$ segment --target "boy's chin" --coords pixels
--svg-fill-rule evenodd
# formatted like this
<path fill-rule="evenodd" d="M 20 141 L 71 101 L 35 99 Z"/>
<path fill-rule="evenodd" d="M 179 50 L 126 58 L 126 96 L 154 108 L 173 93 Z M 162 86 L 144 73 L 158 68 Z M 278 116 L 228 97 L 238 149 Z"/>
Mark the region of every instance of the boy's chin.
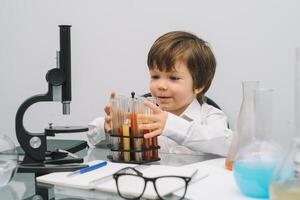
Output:
<path fill-rule="evenodd" d="M 162 104 L 158 104 L 160 108 L 164 111 L 170 112 L 168 111 L 172 110 L 169 106 Z"/>

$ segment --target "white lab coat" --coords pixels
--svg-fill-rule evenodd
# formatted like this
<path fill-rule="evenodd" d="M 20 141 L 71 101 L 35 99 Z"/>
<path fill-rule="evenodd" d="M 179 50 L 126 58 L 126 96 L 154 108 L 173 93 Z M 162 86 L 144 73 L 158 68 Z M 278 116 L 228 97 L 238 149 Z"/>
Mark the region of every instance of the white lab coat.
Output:
<path fill-rule="evenodd" d="M 227 126 L 227 118 L 223 111 L 205 103 L 200 105 L 196 99 L 195 99 L 181 115 L 177 116 L 171 113 L 168 113 L 168 118 L 163 133 L 158 138 L 158 143 L 161 148 L 160 151 L 169 153 L 196 154 L 211 153 L 225 156 L 227 154 L 232 134 L 232 131 Z M 87 135 L 89 141 L 92 145 L 96 145 L 100 142 L 105 139 L 104 124 L 104 117 L 100 117 L 89 123 L 90 129 Z"/>

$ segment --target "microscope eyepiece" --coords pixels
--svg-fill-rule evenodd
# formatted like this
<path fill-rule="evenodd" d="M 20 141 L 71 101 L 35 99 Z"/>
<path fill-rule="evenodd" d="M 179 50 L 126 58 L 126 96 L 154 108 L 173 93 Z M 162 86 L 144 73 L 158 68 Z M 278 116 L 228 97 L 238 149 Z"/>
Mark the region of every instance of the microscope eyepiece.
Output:
<path fill-rule="evenodd" d="M 62 86 L 62 99 L 61 101 L 63 105 L 63 114 L 70 114 L 71 91 L 71 37 L 70 30 L 71 26 L 69 25 L 60 25 L 60 44 L 59 65 L 59 69 L 63 71 L 65 76 L 65 80 Z"/>

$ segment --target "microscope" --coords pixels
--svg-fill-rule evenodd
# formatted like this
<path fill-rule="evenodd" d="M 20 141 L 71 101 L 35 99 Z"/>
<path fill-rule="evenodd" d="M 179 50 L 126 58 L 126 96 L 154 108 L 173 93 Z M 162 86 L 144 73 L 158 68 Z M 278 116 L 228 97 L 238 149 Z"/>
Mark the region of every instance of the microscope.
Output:
<path fill-rule="evenodd" d="M 47 149 L 47 136 L 55 136 L 56 133 L 68 133 L 83 132 L 88 130 L 88 127 L 82 126 L 53 126 L 52 124 L 41 133 L 32 133 L 26 130 L 23 124 L 23 120 L 25 112 L 33 103 L 44 102 L 61 101 L 63 108 L 62 110 L 63 114 L 70 114 L 71 92 L 71 48 L 70 25 L 59 25 L 60 33 L 60 50 L 57 54 L 57 67 L 52 69 L 47 72 L 46 77 L 48 84 L 48 89 L 47 93 L 33 96 L 24 101 L 17 110 L 15 121 L 15 128 L 18 141 L 25 153 L 23 161 L 18 168 L 18 172 L 23 173 L 35 173 L 36 176 L 53 172 L 72 171 L 85 167 L 82 163 L 84 159 L 65 159 L 64 156 L 55 156 L 59 152 L 49 152 Z"/>

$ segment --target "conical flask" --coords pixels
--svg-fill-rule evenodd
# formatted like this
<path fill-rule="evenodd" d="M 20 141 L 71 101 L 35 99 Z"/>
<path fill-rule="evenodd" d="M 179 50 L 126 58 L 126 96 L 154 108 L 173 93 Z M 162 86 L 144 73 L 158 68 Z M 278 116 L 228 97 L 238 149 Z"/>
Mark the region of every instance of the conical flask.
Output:
<path fill-rule="evenodd" d="M 235 180 L 241 192 L 247 196 L 257 198 L 268 198 L 269 194 L 269 188 L 272 178 L 272 174 L 276 166 L 282 158 L 282 152 L 279 146 L 273 142 L 272 137 L 272 96 L 273 90 L 269 89 L 259 89 L 254 91 L 254 119 L 255 125 L 254 139 L 248 144 L 243 147 L 241 147 L 237 153 L 233 166 L 233 171 Z"/>
<path fill-rule="evenodd" d="M 295 120 L 295 129 L 291 147 L 287 155 L 283 161 L 277 166 L 275 171 L 273 175 L 273 179 L 272 183 L 270 187 L 270 200 L 300 200 L 300 51 L 299 47 L 296 51 L 295 79 L 295 111 L 294 116 Z"/>
<path fill-rule="evenodd" d="M 232 170 L 232 166 L 237 152 L 238 152 L 239 148 L 245 146 L 243 145 L 249 144 L 252 139 L 253 139 L 254 127 L 254 90 L 259 88 L 259 81 L 244 81 L 243 83 L 242 81 L 243 94 L 243 98 L 238 117 L 237 122 L 237 127 L 235 132 L 234 133 L 228 153 L 225 161 L 225 165 L 228 170 Z"/>

